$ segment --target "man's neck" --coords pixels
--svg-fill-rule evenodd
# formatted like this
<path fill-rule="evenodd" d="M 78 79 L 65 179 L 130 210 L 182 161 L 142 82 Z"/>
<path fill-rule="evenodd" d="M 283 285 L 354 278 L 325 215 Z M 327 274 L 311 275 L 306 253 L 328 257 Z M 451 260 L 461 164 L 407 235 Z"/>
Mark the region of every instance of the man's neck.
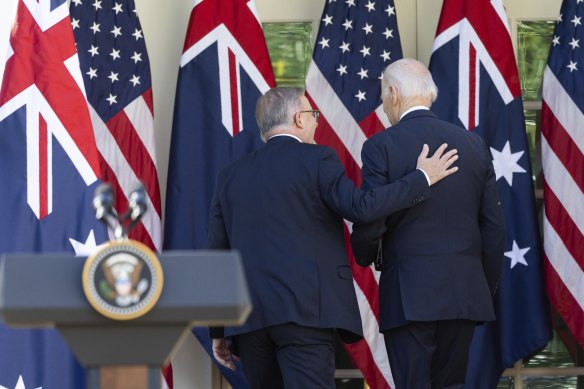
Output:
<path fill-rule="evenodd" d="M 405 110 L 400 116 L 400 120 L 405 116 L 411 112 L 418 110 L 428 110 L 430 109 L 426 106 L 422 105 L 416 105 L 418 106 L 413 106 Z"/>
<path fill-rule="evenodd" d="M 273 138 L 278 137 L 290 137 L 295 139 L 302 143 L 302 140 L 297 136 L 292 134 L 286 133 L 278 133 L 276 134 L 271 135 L 268 137 L 268 141 Z"/>

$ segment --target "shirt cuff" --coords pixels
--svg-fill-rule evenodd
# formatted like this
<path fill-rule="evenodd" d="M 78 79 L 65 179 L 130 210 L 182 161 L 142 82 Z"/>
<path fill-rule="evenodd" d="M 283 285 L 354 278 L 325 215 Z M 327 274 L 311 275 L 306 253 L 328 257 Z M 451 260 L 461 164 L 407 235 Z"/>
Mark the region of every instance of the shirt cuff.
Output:
<path fill-rule="evenodd" d="M 431 186 L 431 182 L 428 175 L 427 174 L 423 169 L 419 168 L 416 169 L 419 170 L 424 174 L 424 175 L 427 181 L 429 186 Z"/>

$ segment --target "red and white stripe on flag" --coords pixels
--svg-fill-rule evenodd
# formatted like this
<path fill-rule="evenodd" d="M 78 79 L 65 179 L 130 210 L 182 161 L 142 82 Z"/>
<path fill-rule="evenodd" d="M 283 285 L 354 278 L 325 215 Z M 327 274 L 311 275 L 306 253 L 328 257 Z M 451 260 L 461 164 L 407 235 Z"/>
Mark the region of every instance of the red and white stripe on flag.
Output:
<path fill-rule="evenodd" d="M 317 143 L 330 146 L 336 150 L 350 178 L 359 185 L 361 181 L 361 148 L 366 139 L 390 125 L 382 108 L 380 98 L 381 74 L 384 68 L 392 62 L 402 57 L 402 53 L 393 0 L 380 0 L 373 2 L 357 4 L 352 0 L 340 2 L 327 1 L 322 16 L 313 56 L 306 80 L 307 95 L 313 106 L 322 112 L 315 138 Z M 351 226 L 348 222 L 346 232 L 347 249 L 363 326 L 364 340 L 346 346 L 355 366 L 361 370 L 369 386 L 374 389 L 386 389 L 394 386 L 383 336 L 379 333 L 378 316 L 378 290 L 379 274 L 371 268 L 357 266 L 348 243 Z"/>
<path fill-rule="evenodd" d="M 137 15 L 134 0 L 117 0 L 114 7 L 75 0 L 70 3 L 70 11 L 84 84 L 96 142 L 100 156 L 101 180 L 112 184 L 115 192 L 115 205 L 119 214 L 126 213 L 129 195 L 141 180 L 146 190 L 148 210 L 140 222 L 130 234 L 130 238 L 140 241 L 157 251 L 161 251 L 161 205 L 159 184 L 157 174 L 154 135 L 153 101 L 149 61 L 141 25 Z"/>
<path fill-rule="evenodd" d="M 544 197 L 545 211 L 543 221 L 545 260 L 546 286 L 550 302 L 559 313 L 580 345 L 584 347 L 584 145 L 584 97 L 581 92 L 584 85 L 584 77 L 582 67 L 576 52 L 578 39 L 584 37 L 581 28 L 577 29 L 578 22 L 584 15 L 584 3 L 564 0 L 555 30 L 547 67 L 544 72 L 542 114 L 542 138 L 541 142 L 544 183 Z"/>

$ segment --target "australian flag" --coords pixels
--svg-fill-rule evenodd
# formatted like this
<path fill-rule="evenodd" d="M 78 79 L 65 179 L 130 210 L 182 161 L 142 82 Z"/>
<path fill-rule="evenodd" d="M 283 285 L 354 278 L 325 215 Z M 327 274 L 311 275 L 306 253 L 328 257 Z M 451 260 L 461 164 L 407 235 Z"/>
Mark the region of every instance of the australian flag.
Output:
<path fill-rule="evenodd" d="M 505 214 L 507 233 L 506 249 L 502 274 L 495 300 L 497 321 L 477 327 L 471 348 L 471 354 L 465 387 L 474 389 L 495 388 L 505 368 L 545 346 L 551 335 L 547 302 L 544 292 L 538 223 L 536 217 L 532 178 L 519 80 L 503 2 L 499 0 L 444 0 L 430 64 L 430 69 L 439 90 L 438 99 L 431 109 L 440 117 L 462 126 L 481 135 L 490 149 L 493 159 L 498 187 Z"/>
<path fill-rule="evenodd" d="M 216 186 L 216 175 L 223 167 L 257 148 L 262 144 L 254 114 L 257 98 L 275 84 L 273 74 L 259 18 L 253 1 L 243 0 L 207 0 L 195 2 L 191 14 L 179 71 L 171 144 L 166 201 L 166 214 L 164 244 L 165 250 L 177 250 L 204 249 L 207 245 L 208 211 Z M 210 352 L 206 328 L 194 331 Z M 228 375 L 232 385 L 237 386 L 236 380 L 242 379 Z"/>
<path fill-rule="evenodd" d="M 8 58 L 0 91 L 0 180 L 3 184 L 0 194 L 0 254 L 17 253 L 61 252 L 65 255 L 86 255 L 107 238 L 106 230 L 95 219 L 91 204 L 95 188 L 99 183 L 100 171 L 90 118 L 82 88 L 82 79 L 66 0 L 22 1 L 18 2 L 17 19 L 11 33 Z M 79 388 L 85 385 L 84 372 L 56 330 L 16 330 L 0 325 L 0 388 Z"/>

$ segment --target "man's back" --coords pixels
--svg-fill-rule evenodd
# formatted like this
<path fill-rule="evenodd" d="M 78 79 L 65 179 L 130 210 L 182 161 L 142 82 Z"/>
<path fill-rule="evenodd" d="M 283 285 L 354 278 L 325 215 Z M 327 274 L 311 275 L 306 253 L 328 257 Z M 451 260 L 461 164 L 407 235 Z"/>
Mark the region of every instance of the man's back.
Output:
<path fill-rule="evenodd" d="M 467 319 L 481 321 L 494 319 L 490 293 L 496 283 L 500 260 L 489 255 L 489 245 L 498 243 L 485 241 L 490 236 L 500 240 L 499 209 L 493 169 L 489 155 L 480 137 L 439 119 L 428 110 L 418 110 L 408 114 L 395 126 L 373 137 L 363 147 L 363 188 L 367 189 L 391 182 L 416 164 L 415 151 L 426 142 L 433 150 L 443 143 L 459 151 L 458 173 L 435 185 L 419 205 L 394 214 L 386 219 L 383 238 L 383 254 L 384 266 L 380 281 L 381 330 L 397 327 L 411 320 L 421 321 L 432 320 Z M 355 229 L 355 239 L 369 230 L 357 225 Z M 353 245 L 359 258 L 359 245 Z"/>
<path fill-rule="evenodd" d="M 331 155 L 332 151 L 325 147 L 300 143 L 290 136 L 272 138 L 265 146 L 225 170 L 219 177 L 217 193 L 226 234 L 218 233 L 210 227 L 209 246 L 218 248 L 226 245 L 239 250 L 242 255 L 253 300 L 254 310 L 244 327 L 232 329 L 233 333 L 240 333 L 281 323 L 292 322 L 306 326 L 325 328 L 340 328 L 360 335 L 362 330 L 349 266 L 343 242 L 343 219 L 329 207 L 322 198 L 318 174 L 327 174 L 319 165 Z M 230 242 L 220 242 L 227 237 Z"/>

